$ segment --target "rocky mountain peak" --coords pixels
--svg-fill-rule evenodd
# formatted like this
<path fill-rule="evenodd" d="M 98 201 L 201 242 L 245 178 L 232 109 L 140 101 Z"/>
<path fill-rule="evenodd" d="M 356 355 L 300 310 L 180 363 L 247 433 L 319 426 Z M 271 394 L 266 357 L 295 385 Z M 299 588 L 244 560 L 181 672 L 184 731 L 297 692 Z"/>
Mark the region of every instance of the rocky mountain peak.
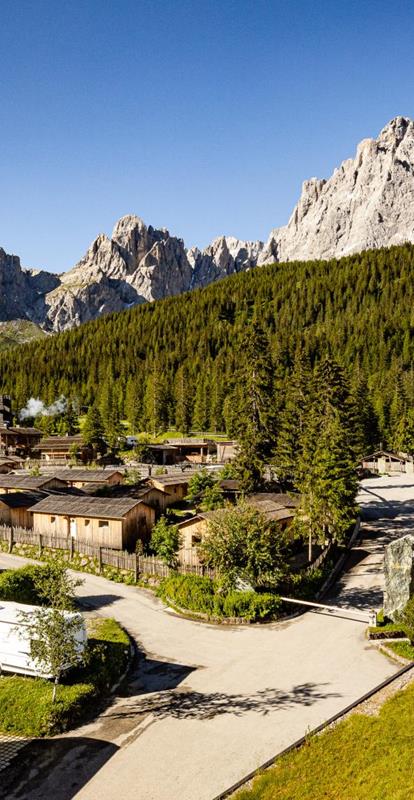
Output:
<path fill-rule="evenodd" d="M 272 262 L 339 257 L 366 249 L 414 241 L 414 121 L 398 115 L 384 127 L 376 139 L 370 138 L 361 141 L 353 158 L 343 161 L 328 179 L 314 177 L 304 181 L 300 198 L 286 226 L 273 229 L 267 242 L 241 240 L 232 236 L 218 236 L 203 251 L 196 247 L 187 250 L 182 239 L 170 234 L 168 230 L 153 228 L 136 215 L 125 215 L 116 223 L 111 237 L 99 233 L 83 257 L 69 272 L 59 276 L 23 269 L 17 256 L 8 255 L 0 247 L 0 321 L 21 318 L 37 322 L 48 330 L 62 330 L 111 311 L 118 311 L 135 304 L 161 298 L 201 286 L 228 275 Z"/>

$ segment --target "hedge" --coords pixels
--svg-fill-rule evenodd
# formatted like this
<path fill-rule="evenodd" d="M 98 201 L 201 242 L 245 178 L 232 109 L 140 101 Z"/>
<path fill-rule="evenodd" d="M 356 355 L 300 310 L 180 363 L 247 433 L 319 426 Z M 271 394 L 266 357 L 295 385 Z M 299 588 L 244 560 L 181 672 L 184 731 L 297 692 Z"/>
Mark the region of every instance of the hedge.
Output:
<path fill-rule="evenodd" d="M 219 591 L 219 583 L 207 577 L 174 574 L 163 580 L 157 591 L 158 596 L 166 602 L 182 609 L 205 614 L 209 617 L 226 618 L 242 618 L 248 621 L 263 620 L 276 617 L 281 604 L 280 598 L 276 595 L 267 593 L 232 591 L 226 594 Z"/>

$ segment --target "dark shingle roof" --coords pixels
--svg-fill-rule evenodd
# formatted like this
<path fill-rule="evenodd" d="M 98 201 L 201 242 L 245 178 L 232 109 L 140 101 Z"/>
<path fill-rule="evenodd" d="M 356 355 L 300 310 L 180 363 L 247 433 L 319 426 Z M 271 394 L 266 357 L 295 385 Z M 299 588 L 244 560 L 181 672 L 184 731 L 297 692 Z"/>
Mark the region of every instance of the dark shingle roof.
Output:
<path fill-rule="evenodd" d="M 35 513 L 42 513 L 58 515 L 65 515 L 75 517 L 87 517 L 117 519 L 123 519 L 129 511 L 142 502 L 140 499 L 127 497 L 125 498 L 107 498 L 83 496 L 55 495 L 44 498 L 31 509 Z"/>
<path fill-rule="evenodd" d="M 42 496 L 41 494 L 26 492 L 14 492 L 16 493 L 0 494 L 0 501 L 10 508 L 29 508 L 38 503 Z"/>

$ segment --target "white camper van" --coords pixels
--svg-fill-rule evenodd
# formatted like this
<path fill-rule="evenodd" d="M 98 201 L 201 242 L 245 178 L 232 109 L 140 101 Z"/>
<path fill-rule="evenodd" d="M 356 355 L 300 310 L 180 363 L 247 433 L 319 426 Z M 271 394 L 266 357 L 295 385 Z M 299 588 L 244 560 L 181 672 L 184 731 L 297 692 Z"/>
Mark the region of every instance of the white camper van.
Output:
<path fill-rule="evenodd" d="M 30 635 L 26 624 L 21 618 L 21 612 L 28 613 L 38 610 L 36 606 L 6 601 L 0 601 L 0 671 L 16 673 L 47 678 L 53 677 L 46 671 L 39 668 L 30 656 Z M 85 648 L 87 640 L 86 628 L 82 615 L 78 612 L 64 611 L 65 618 L 70 619 L 79 618 L 79 626 L 76 630 L 75 636 L 77 653 L 81 656 Z"/>

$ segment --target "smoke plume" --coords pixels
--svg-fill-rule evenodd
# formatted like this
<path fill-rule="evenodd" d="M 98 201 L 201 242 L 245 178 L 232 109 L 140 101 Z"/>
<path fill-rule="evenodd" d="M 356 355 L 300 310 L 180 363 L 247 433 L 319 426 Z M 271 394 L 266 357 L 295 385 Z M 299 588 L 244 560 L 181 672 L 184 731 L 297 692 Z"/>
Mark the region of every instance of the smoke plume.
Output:
<path fill-rule="evenodd" d="M 51 405 L 47 406 L 38 398 L 30 398 L 26 405 L 19 413 L 19 419 L 24 420 L 30 418 L 34 418 L 38 416 L 54 416 L 62 413 L 66 410 L 67 404 L 66 398 L 62 395 L 58 400 L 54 401 Z"/>

